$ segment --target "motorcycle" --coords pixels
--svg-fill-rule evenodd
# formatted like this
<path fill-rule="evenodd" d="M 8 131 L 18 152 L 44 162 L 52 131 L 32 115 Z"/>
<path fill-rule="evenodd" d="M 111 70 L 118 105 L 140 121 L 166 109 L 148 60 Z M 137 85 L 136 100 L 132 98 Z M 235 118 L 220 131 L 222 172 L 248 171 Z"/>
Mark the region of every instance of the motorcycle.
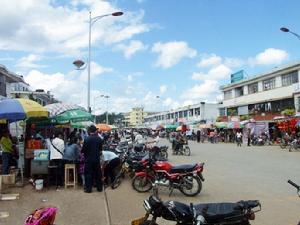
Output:
<path fill-rule="evenodd" d="M 300 198 L 300 186 L 293 182 L 293 181 L 290 180 L 286 181 L 291 185 L 297 189 L 297 193 Z M 299 225 L 300 225 L 300 220 L 298 224 Z"/>
<path fill-rule="evenodd" d="M 300 143 L 298 139 L 294 139 L 294 140 L 290 142 L 288 146 L 289 146 L 289 151 L 290 153 L 293 149 L 296 150 L 300 149 Z"/>
<path fill-rule="evenodd" d="M 187 205 L 183 203 L 175 201 L 168 201 L 164 202 L 157 197 L 152 195 L 148 200 L 144 200 L 144 204 L 143 205 L 146 211 L 146 213 L 144 217 L 134 220 L 130 223 L 133 225 L 158 225 L 156 222 L 157 218 L 161 217 L 166 220 L 175 221 L 177 225 L 238 225 L 250 225 L 249 220 L 255 220 L 255 213 L 261 210 L 261 206 L 259 201 L 255 200 L 245 201 L 240 201 L 236 203 L 217 203 L 193 204 Z M 259 209 L 254 210 L 257 206 Z M 152 218 L 150 220 L 150 214 Z"/>
<path fill-rule="evenodd" d="M 191 155 L 191 151 L 189 145 L 188 147 L 188 142 L 189 141 L 185 140 L 184 141 L 180 143 L 176 143 L 176 140 L 173 148 L 173 155 L 182 155 L 189 156 Z"/>
<path fill-rule="evenodd" d="M 178 190 L 187 196 L 194 196 L 198 195 L 201 191 L 202 187 L 202 183 L 204 179 L 202 175 L 204 163 L 200 163 L 183 165 L 173 166 L 169 162 L 165 161 L 160 161 L 152 160 L 150 156 L 150 160 L 146 161 L 144 165 L 146 169 L 143 171 L 136 173 L 132 181 L 132 185 L 134 189 L 138 192 L 147 192 L 152 189 L 154 184 L 169 187 L 170 193 L 169 195 L 171 195 L 174 189 L 180 189 Z"/>

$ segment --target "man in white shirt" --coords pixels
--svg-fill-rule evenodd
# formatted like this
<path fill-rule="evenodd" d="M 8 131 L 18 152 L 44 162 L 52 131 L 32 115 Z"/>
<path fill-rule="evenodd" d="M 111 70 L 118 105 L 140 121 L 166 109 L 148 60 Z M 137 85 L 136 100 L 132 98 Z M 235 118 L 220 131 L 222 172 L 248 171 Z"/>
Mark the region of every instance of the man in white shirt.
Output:
<path fill-rule="evenodd" d="M 242 147 L 241 146 L 242 140 L 242 135 L 241 131 L 239 131 L 236 133 L 237 145 L 238 146 Z"/>
<path fill-rule="evenodd" d="M 143 144 L 144 143 L 144 139 L 142 135 L 139 133 L 137 133 L 135 137 L 135 142 L 138 144 Z"/>
<path fill-rule="evenodd" d="M 63 177 L 64 171 L 63 160 L 62 160 L 64 152 L 65 146 L 61 133 L 56 133 L 55 136 L 56 137 L 52 140 L 47 140 L 48 147 L 50 151 L 50 164 L 53 165 L 57 166 L 57 171 L 56 169 L 57 175 L 57 184 L 58 186 L 62 186 L 63 184 Z"/>
<path fill-rule="evenodd" d="M 121 161 L 119 157 L 113 152 L 109 151 L 102 151 L 104 163 L 103 168 L 104 166 L 104 171 L 105 183 L 108 184 L 108 178 L 110 179 L 110 183 L 113 183 L 115 179 L 115 169 L 120 165 Z"/>

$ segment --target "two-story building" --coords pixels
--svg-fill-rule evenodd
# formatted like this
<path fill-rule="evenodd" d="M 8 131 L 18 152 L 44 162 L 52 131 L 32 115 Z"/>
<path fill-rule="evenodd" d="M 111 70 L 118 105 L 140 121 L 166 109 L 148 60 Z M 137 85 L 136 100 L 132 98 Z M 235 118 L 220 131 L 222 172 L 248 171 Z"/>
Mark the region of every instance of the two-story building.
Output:
<path fill-rule="evenodd" d="M 278 67 L 268 72 L 251 77 L 226 85 L 219 87 L 223 94 L 223 98 L 222 105 L 219 110 L 219 113 L 225 121 L 229 119 L 229 117 L 235 116 L 245 116 L 250 117 L 258 121 L 272 121 L 277 117 L 282 116 L 283 111 L 287 109 L 295 109 L 296 112 L 300 112 L 300 90 L 299 86 L 300 76 L 300 62 L 298 62 Z"/>
<path fill-rule="evenodd" d="M 181 123 L 185 124 L 200 123 L 214 123 L 218 116 L 218 112 L 219 104 L 213 103 L 200 102 L 200 103 L 192 105 L 181 107 L 179 108 L 153 114 L 145 117 L 145 126 L 152 127 L 163 124 L 165 125 L 170 124 Z"/>

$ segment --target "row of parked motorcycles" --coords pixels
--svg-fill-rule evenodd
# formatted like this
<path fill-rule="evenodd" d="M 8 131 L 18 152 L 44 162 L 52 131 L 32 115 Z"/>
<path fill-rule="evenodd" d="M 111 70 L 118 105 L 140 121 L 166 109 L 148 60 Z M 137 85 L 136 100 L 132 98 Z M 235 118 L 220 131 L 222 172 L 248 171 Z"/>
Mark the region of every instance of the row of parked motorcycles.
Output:
<path fill-rule="evenodd" d="M 280 141 L 280 147 L 283 149 L 287 149 L 291 152 L 293 150 L 299 151 L 300 149 L 300 139 L 298 138 L 292 138 L 294 139 L 288 138 L 282 138 Z"/>

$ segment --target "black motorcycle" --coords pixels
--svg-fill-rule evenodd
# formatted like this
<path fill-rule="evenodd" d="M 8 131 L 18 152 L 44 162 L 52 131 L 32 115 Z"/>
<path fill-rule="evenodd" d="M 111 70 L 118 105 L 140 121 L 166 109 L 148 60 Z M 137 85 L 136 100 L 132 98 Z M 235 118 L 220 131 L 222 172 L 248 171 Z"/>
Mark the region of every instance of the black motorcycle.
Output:
<path fill-rule="evenodd" d="M 250 225 L 249 221 L 255 219 L 255 213 L 261 210 L 261 206 L 259 201 L 255 200 L 249 201 L 242 201 L 235 203 L 215 203 L 199 204 L 195 205 L 191 203 L 190 205 L 174 201 L 168 201 L 164 202 L 160 200 L 157 196 L 152 195 L 149 199 L 144 201 L 144 207 L 146 211 L 146 215 L 139 219 L 132 221 L 131 225 L 158 225 L 156 222 L 157 218 L 161 217 L 166 220 L 175 221 L 177 225 L 246 225 Z M 152 218 L 149 218 L 151 214 Z M 254 208 L 259 208 L 255 210 Z"/>
<path fill-rule="evenodd" d="M 293 182 L 294 181 L 288 180 L 288 183 L 297 189 L 297 193 L 300 198 L 300 186 Z M 299 225 L 300 225 L 300 220 L 298 224 Z"/>

